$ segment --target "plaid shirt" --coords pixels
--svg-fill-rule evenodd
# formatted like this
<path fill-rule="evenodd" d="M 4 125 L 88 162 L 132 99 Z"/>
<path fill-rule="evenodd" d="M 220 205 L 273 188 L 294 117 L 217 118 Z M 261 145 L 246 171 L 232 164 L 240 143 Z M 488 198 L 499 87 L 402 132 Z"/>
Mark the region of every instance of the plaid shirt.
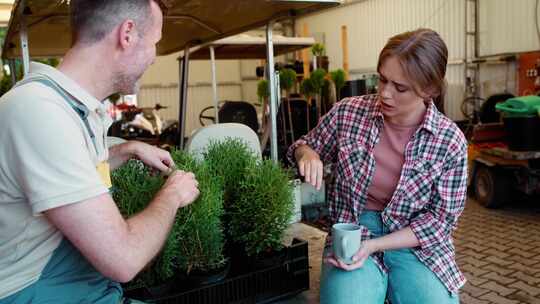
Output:
<path fill-rule="evenodd" d="M 398 184 L 387 207 L 381 212 L 382 220 L 392 233 L 410 226 L 421 245 L 412 249 L 415 255 L 436 274 L 450 292 L 455 293 L 463 286 L 466 280 L 464 276 L 459 270 L 455 261 L 455 252 L 451 235 L 464 208 L 466 196 L 467 164 L 467 143 L 462 133 L 453 122 L 440 113 L 430 101 L 424 120 L 407 145 L 405 151 L 405 159 Z M 374 147 L 379 140 L 384 121 L 376 94 L 346 99 L 338 103 L 320 121 L 317 127 L 293 144 L 288 150 L 288 160 L 294 163 L 294 150 L 300 145 L 306 144 L 318 153 L 325 164 L 333 164 L 335 180 L 329 188 L 329 201 L 330 215 L 333 222 L 357 222 L 366 204 L 368 189 L 375 171 Z M 382 258 L 382 253 L 376 253 L 373 257 L 383 271 L 387 271 Z M 370 239 L 372 234 L 363 226 L 362 239 Z"/>

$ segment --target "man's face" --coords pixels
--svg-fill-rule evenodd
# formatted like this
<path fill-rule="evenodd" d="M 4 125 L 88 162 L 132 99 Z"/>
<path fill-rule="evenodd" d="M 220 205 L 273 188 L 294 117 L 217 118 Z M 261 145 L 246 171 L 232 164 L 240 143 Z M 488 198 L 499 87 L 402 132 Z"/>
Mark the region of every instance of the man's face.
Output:
<path fill-rule="evenodd" d="M 123 70 L 116 78 L 116 84 L 118 92 L 125 95 L 134 94 L 138 92 L 139 88 L 139 80 L 148 67 L 154 62 L 156 55 L 156 45 L 161 40 L 163 21 L 163 17 L 159 6 L 153 1 L 151 1 L 151 9 L 152 19 L 149 26 L 145 29 L 138 28 L 139 33 L 139 37 L 135 45 L 131 54 L 126 59 L 126 64 Z M 140 33 L 140 31 L 145 31 L 147 32 Z"/>

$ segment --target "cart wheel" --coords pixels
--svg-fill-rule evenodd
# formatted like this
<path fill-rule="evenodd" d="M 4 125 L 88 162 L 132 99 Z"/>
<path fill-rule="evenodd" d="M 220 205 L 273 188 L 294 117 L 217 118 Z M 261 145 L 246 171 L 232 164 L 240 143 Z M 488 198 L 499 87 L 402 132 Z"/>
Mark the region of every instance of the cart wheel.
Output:
<path fill-rule="evenodd" d="M 507 200 L 511 191 L 510 187 L 509 177 L 498 169 L 485 166 L 479 166 L 474 180 L 474 190 L 477 201 L 486 208 L 497 208 L 502 206 Z"/>

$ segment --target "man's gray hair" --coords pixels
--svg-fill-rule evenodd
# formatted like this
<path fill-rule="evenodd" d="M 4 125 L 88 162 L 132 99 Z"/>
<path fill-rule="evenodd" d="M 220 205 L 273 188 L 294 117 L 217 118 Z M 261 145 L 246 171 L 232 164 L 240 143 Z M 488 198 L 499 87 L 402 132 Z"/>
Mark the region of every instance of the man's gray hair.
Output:
<path fill-rule="evenodd" d="M 152 21 L 150 3 L 153 0 L 70 0 L 70 13 L 71 27 L 73 43 L 80 43 L 89 44 L 97 42 L 104 38 L 108 34 L 117 26 L 128 19 L 133 20 L 136 24 L 139 35 L 143 35 Z"/>

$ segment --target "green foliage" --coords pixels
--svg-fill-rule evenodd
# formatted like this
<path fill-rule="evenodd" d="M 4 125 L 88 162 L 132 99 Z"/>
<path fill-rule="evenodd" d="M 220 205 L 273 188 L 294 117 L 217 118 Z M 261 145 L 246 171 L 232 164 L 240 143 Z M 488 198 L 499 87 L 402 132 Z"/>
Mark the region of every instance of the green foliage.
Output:
<path fill-rule="evenodd" d="M 221 218 L 223 214 L 223 191 L 221 181 L 210 169 L 206 164 L 197 162 L 192 156 L 181 150 L 173 150 L 171 154 L 178 169 L 195 173 L 199 186 L 200 195 L 196 201 L 190 205 L 178 211 L 176 222 L 177 233 L 176 237 L 179 246 L 178 250 L 174 252 L 177 256 L 179 268 L 183 269 L 188 273 L 192 270 L 206 271 L 218 268 L 224 264 L 225 260 L 223 253 L 224 240 L 223 229 L 221 222 Z"/>
<path fill-rule="evenodd" d="M 207 150 L 203 153 L 204 159 L 214 174 L 222 179 L 224 190 L 224 204 L 226 212 L 231 205 L 237 200 L 240 193 L 238 190 L 241 182 L 244 178 L 246 174 L 248 166 L 252 163 L 256 161 L 256 157 L 250 150 L 245 142 L 237 138 L 229 138 L 218 142 L 212 142 L 208 145 Z"/>
<path fill-rule="evenodd" d="M 345 86 L 345 73 L 342 69 L 338 69 L 334 71 L 332 71 L 330 72 L 330 76 L 335 85 L 336 89 L 336 90 L 338 93 L 336 96 L 339 98 L 339 94 L 340 90 Z"/>
<path fill-rule="evenodd" d="M 280 87 L 282 90 L 289 91 L 294 85 L 296 81 L 297 77 L 297 75 L 295 71 L 291 69 L 287 68 L 288 69 L 282 69 L 279 74 L 280 83 Z"/>
<path fill-rule="evenodd" d="M 113 185 L 113 197 L 124 217 L 129 217 L 143 210 L 148 204 L 159 190 L 165 181 L 161 176 L 153 174 L 149 168 L 145 166 L 141 161 L 131 160 L 125 164 L 112 172 L 111 176 Z"/>
<path fill-rule="evenodd" d="M 133 216 L 146 208 L 148 204 L 159 190 L 165 181 L 162 176 L 153 174 L 152 171 L 141 162 L 136 160 L 131 160 L 119 168 L 113 171 L 111 175 L 113 187 L 113 198 L 123 216 L 126 218 Z M 149 286 L 153 285 L 158 281 L 163 281 L 172 276 L 174 270 L 172 266 L 173 257 L 168 253 L 175 250 L 178 245 L 174 235 L 174 228 L 167 240 L 163 250 L 166 254 L 161 254 L 156 260 L 154 266 L 144 270 L 136 280 L 138 283 Z"/>
<path fill-rule="evenodd" d="M 259 101 L 261 101 L 270 96 L 270 94 L 268 86 L 268 81 L 266 80 L 260 80 L 257 85 L 257 95 L 259 99 Z"/>
<path fill-rule="evenodd" d="M 301 95 L 302 94 L 307 98 L 305 99 L 309 99 L 316 94 L 316 92 L 312 82 L 311 78 L 307 78 L 303 80 L 300 86 Z"/>
<path fill-rule="evenodd" d="M 320 43 L 315 43 L 311 48 L 311 49 L 313 56 L 325 56 L 325 47 L 324 45 Z"/>
<path fill-rule="evenodd" d="M 225 191 L 225 212 L 224 217 L 228 240 L 244 246 L 245 252 L 249 255 L 254 255 L 272 249 L 278 249 L 282 247 L 282 238 L 293 211 L 293 204 L 292 187 L 290 183 L 290 173 L 271 161 L 259 161 L 243 140 L 229 138 L 223 141 L 211 143 L 204 155 L 205 160 L 216 176 L 220 176 L 223 182 Z"/>
<path fill-rule="evenodd" d="M 290 183 L 290 173 L 271 160 L 250 163 L 247 174 L 242 181 L 238 190 L 241 195 L 231 208 L 231 221 L 230 226 L 232 241 L 244 244 L 246 253 L 251 256 L 273 249 L 281 249 L 282 245 L 282 239 L 293 211 L 293 189 Z"/>
<path fill-rule="evenodd" d="M 319 68 L 312 72 L 310 78 L 312 82 L 313 87 L 316 94 L 319 94 L 325 83 L 325 79 L 327 72 L 323 69 Z"/>
<path fill-rule="evenodd" d="M 174 223 L 162 251 L 150 266 L 141 273 L 136 280 L 136 284 L 151 286 L 169 279 L 178 271 L 189 272 L 193 270 L 199 270 L 204 271 L 217 268 L 225 262 L 223 254 L 224 239 L 220 218 L 223 213 L 222 204 L 222 187 L 219 179 L 209 169 L 206 165 L 197 163 L 191 156 L 181 151 L 173 151 L 172 155 L 178 168 L 186 171 L 190 171 L 194 173 L 199 183 L 199 189 L 201 193 L 197 200 L 189 206 L 179 209 Z M 155 173 L 139 161 L 130 160 L 123 166 L 112 172 L 113 192 L 113 197 L 124 217 L 130 217 L 146 208 L 155 195 L 161 188 L 165 181 L 163 176 Z"/>

